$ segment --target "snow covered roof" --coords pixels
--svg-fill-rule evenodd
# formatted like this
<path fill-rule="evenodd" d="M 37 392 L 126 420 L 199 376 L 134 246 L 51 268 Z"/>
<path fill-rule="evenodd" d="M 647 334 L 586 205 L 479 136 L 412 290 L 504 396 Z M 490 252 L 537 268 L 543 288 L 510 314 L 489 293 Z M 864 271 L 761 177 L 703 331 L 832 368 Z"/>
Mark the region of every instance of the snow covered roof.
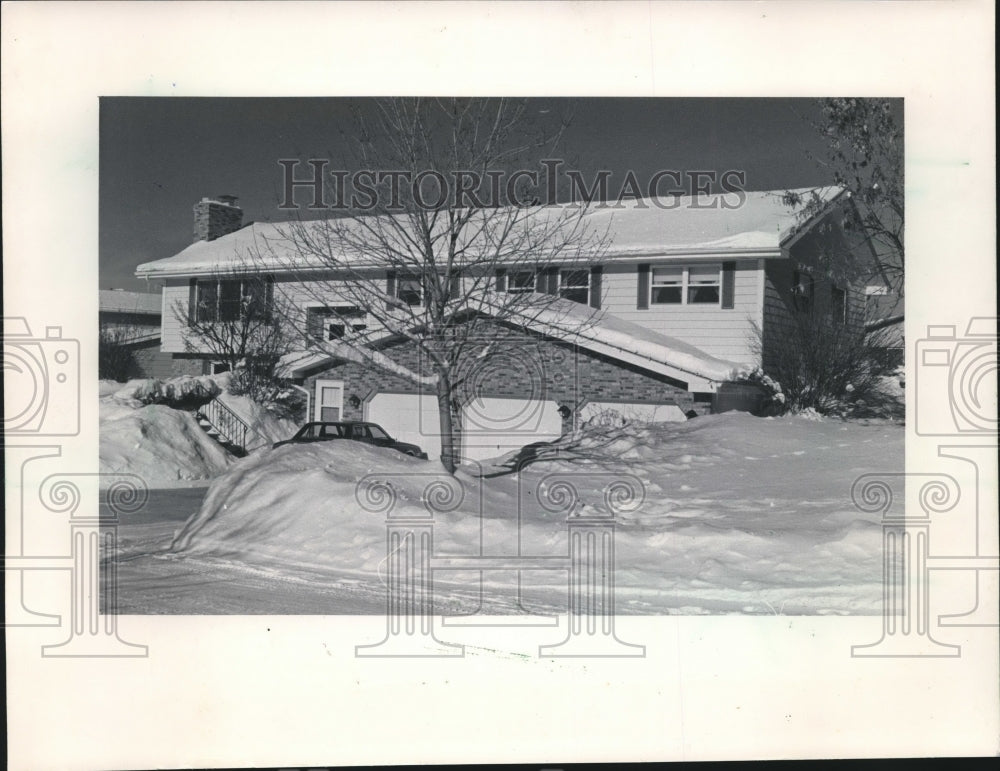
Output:
<path fill-rule="evenodd" d="M 785 204 L 785 191 L 743 192 L 744 200 L 740 204 L 735 193 L 711 195 L 629 200 L 616 206 L 593 204 L 584 216 L 593 233 L 608 233 L 607 258 L 623 260 L 648 256 L 730 256 L 779 257 L 783 244 L 809 224 L 803 222 L 801 209 Z M 324 267 L 320 262 L 312 264 L 297 251 L 290 237 L 290 223 L 254 223 L 212 241 L 197 241 L 172 257 L 141 264 L 136 269 L 136 276 L 147 278 L 222 273 L 252 265 L 257 269 L 281 273 L 293 267 L 299 270 Z M 845 191 L 838 186 L 792 190 L 806 200 L 814 194 L 828 209 Z M 322 243 L 327 220 L 315 220 L 302 223 L 310 236 Z M 540 208 L 534 216 L 554 218 L 566 213 L 566 205 Z M 380 267 L 364 255 L 356 255 L 349 260 L 356 267 Z"/>
<path fill-rule="evenodd" d="M 566 342 L 686 383 L 690 391 L 714 391 L 716 384 L 728 381 L 748 368 L 743 364 L 722 360 L 711 356 L 695 346 L 605 313 L 562 298 L 547 298 L 542 310 L 528 311 L 504 320 L 530 330 L 555 337 Z M 295 352 L 282 357 L 278 371 L 285 377 L 302 377 L 311 370 L 339 359 L 362 361 L 366 359 L 374 365 L 399 372 L 400 366 L 380 352 L 371 350 L 361 351 L 345 343 L 334 343 L 328 352 Z M 490 307 L 483 305 L 482 312 L 490 316 Z M 427 384 L 433 384 L 434 378 L 423 378 Z"/>
<path fill-rule="evenodd" d="M 117 312 L 161 315 L 162 309 L 162 298 L 161 294 L 145 293 L 117 290 L 99 290 L 99 311 L 106 312 Z"/>

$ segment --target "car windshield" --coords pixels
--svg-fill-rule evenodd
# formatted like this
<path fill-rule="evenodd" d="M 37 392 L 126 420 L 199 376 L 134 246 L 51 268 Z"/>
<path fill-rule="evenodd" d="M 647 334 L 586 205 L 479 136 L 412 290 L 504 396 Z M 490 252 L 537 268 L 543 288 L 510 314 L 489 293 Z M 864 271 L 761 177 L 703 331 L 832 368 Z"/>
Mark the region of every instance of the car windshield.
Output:
<path fill-rule="evenodd" d="M 376 425 L 372 425 L 367 427 L 368 428 L 372 437 L 376 439 L 388 439 L 390 438 L 386 432 Z"/>
<path fill-rule="evenodd" d="M 301 428 L 295 436 L 296 439 L 311 438 L 318 438 L 320 425 L 310 424 Z"/>

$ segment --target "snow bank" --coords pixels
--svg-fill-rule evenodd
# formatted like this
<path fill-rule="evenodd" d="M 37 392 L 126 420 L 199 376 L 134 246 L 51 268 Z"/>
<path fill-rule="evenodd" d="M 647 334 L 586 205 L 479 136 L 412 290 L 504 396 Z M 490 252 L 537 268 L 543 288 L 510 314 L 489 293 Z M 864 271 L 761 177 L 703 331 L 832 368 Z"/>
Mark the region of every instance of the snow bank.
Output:
<path fill-rule="evenodd" d="M 356 481 L 372 472 L 394 480 L 401 507 L 419 506 L 420 474 L 444 472 L 440 465 L 419 461 L 396 452 L 348 441 L 305 445 L 288 445 L 247 457 L 213 483 L 199 512 L 189 519 L 174 541 L 171 549 L 177 553 L 214 555 L 260 563 L 277 560 L 300 566 L 338 566 L 347 571 L 373 572 L 384 555 L 384 517 L 364 510 L 355 496 Z"/>
<path fill-rule="evenodd" d="M 100 471 L 105 474 L 118 473 L 133 473 L 139 475 L 149 487 L 185 480 L 207 479 L 218 475 L 229 467 L 234 460 L 201 429 L 191 414 L 161 405 L 151 405 L 134 408 L 113 399 L 105 398 L 101 402 L 100 444 L 99 455 Z"/>
<path fill-rule="evenodd" d="M 619 606 L 624 612 L 857 613 L 879 613 L 881 596 L 881 531 L 877 516 L 856 510 L 850 500 L 851 484 L 861 473 L 902 470 L 904 431 L 898 426 L 803 420 L 795 417 L 758 419 L 737 412 L 672 423 L 594 429 L 560 446 L 557 458 L 531 465 L 518 475 L 487 467 L 480 478 L 465 469 L 455 477 L 463 492 L 453 509 L 435 516 L 435 554 L 465 556 L 486 553 L 543 555 L 566 554 L 566 515 L 539 502 L 558 479 L 570 480 L 583 511 L 608 511 L 607 494 L 615 479 L 638 480 L 642 505 L 617 511 L 617 581 Z M 385 514 L 360 505 L 356 482 L 370 473 L 391 485 L 399 508 L 424 511 L 421 496 L 428 482 L 445 476 L 439 466 L 350 441 L 268 449 L 233 466 L 213 483 L 200 511 L 189 520 L 172 545 L 176 556 L 225 558 L 312 582 L 344 573 L 374 581 L 384 579 Z M 534 571 L 522 574 L 527 593 L 538 592 L 557 606 L 564 596 L 564 575 Z M 470 588 L 468 575 L 441 573 L 435 579 L 442 592 Z M 489 571 L 484 580 L 501 594 L 511 591 L 517 574 Z M 317 580 L 316 569 L 329 577 Z"/>
<path fill-rule="evenodd" d="M 139 475 L 150 487 L 169 486 L 181 481 L 206 480 L 216 476 L 230 466 L 234 459 L 202 430 L 191 413 L 167 406 L 171 404 L 197 405 L 207 401 L 220 392 L 225 384 L 225 379 L 216 377 L 180 377 L 167 380 L 147 379 L 132 380 L 125 384 L 102 380 L 99 385 L 99 422 L 100 430 L 99 463 L 102 474 L 131 473 Z"/>

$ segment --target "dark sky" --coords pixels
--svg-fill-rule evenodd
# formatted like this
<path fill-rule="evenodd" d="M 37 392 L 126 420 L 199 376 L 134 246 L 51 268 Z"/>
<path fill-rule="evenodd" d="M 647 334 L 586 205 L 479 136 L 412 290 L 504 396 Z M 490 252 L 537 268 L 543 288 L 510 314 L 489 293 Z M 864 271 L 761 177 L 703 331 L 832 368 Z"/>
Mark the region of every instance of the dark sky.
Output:
<path fill-rule="evenodd" d="M 174 255 L 192 241 L 192 206 L 205 195 L 238 195 L 246 221 L 286 220 L 288 214 L 277 209 L 282 187 L 282 170 L 277 161 L 284 158 L 328 157 L 335 168 L 350 121 L 349 100 L 365 108 L 365 101 L 339 98 L 102 98 L 100 116 L 100 287 L 159 291 L 132 276 L 137 264 Z M 572 111 L 573 120 L 562 141 L 562 154 L 589 177 L 597 167 L 613 170 L 612 191 L 630 168 L 643 183 L 658 170 L 745 170 L 747 190 L 780 189 L 829 184 L 829 174 L 807 157 L 807 150 L 822 153 L 823 144 L 808 121 L 819 116 L 813 99 L 757 99 L 589 98 L 571 100 L 531 99 L 530 112 L 542 115 Z"/>

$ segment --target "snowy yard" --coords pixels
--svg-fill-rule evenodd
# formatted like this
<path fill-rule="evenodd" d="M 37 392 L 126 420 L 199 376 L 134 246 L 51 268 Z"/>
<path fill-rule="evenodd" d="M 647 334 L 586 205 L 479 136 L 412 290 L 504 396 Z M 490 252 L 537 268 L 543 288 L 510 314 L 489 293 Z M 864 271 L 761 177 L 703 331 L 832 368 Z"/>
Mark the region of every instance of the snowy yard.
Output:
<path fill-rule="evenodd" d="M 878 614 L 881 609 L 881 530 L 877 516 L 856 510 L 850 500 L 851 484 L 863 472 L 903 470 L 903 426 L 788 417 L 761 419 L 737 412 L 680 422 L 589 432 L 560 458 L 535 463 L 517 475 L 497 467 L 464 467 L 454 479 L 462 486 L 459 497 L 438 499 L 423 493 L 431 481 L 448 479 L 439 465 L 349 441 L 266 449 L 226 465 L 207 489 L 154 490 L 146 510 L 120 524 L 118 546 L 118 611 L 126 613 L 382 613 L 385 600 L 385 511 L 357 489 L 361 478 L 391 486 L 395 513 L 425 514 L 428 496 L 435 501 L 435 556 L 511 555 L 548 556 L 567 553 L 566 513 L 538 499 L 554 493 L 557 482 L 569 483 L 584 514 L 608 514 L 606 494 L 616 481 L 630 481 L 642 498 L 618 509 L 616 519 L 616 594 L 619 613 Z M 462 573 L 442 570 L 434 573 L 436 611 L 452 613 L 487 612 L 566 611 L 566 573 L 559 571 L 521 571 L 505 571 Z"/>

